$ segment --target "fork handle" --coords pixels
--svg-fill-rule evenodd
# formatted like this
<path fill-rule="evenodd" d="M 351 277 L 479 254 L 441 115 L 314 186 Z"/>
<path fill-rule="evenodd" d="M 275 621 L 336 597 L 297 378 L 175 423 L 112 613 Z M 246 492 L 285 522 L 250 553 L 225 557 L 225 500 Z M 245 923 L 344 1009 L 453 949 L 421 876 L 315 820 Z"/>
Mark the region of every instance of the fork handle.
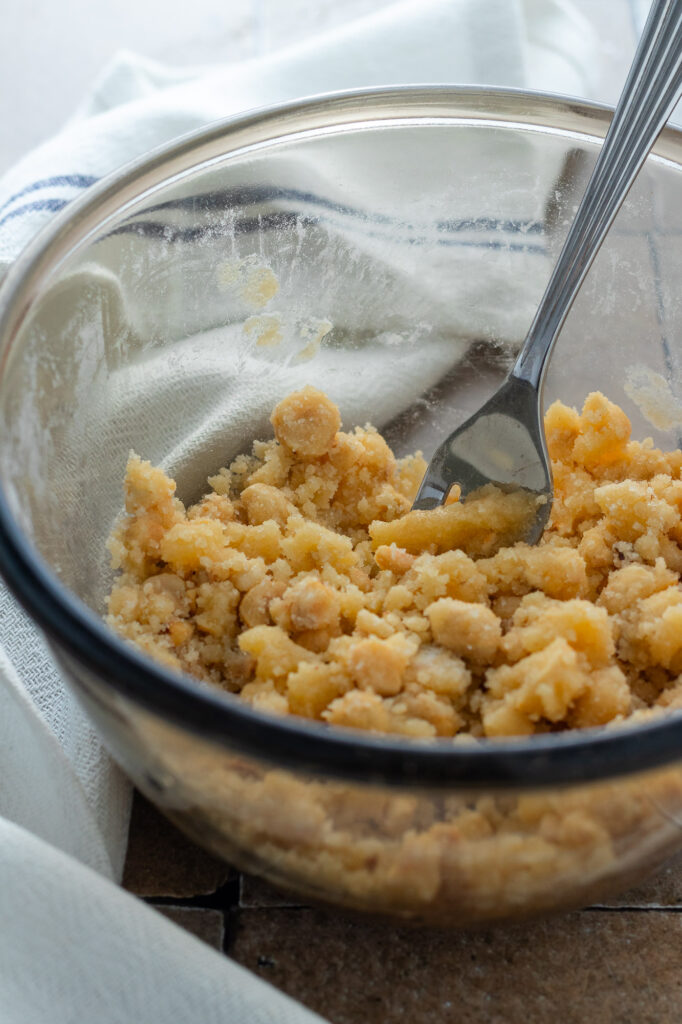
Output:
<path fill-rule="evenodd" d="M 629 74 L 600 153 L 581 202 L 511 375 L 528 382 L 536 389 L 540 388 L 553 346 L 584 278 L 590 267 L 612 222 L 656 139 L 669 117 L 682 89 L 682 0 L 654 0 Z"/>

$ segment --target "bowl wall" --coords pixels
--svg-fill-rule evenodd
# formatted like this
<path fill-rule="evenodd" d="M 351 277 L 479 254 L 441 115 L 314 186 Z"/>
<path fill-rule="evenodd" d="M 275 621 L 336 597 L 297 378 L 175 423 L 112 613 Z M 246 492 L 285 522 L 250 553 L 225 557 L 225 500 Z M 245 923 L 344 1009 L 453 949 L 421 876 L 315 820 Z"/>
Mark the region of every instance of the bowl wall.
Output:
<path fill-rule="evenodd" d="M 523 339 L 598 150 L 606 119 L 573 114 L 574 130 L 520 122 L 523 98 L 495 117 L 492 109 L 467 111 L 466 95 L 414 104 L 365 101 L 273 122 L 259 131 L 225 132 L 146 173 L 138 173 L 66 225 L 21 289 L 0 382 L 1 472 L 13 512 L 47 564 L 79 598 L 99 613 L 110 581 L 101 552 L 119 509 L 125 463 L 131 449 L 171 472 L 185 501 L 199 497 L 208 475 L 271 430 L 268 417 L 273 405 L 293 388 L 312 382 L 339 403 L 346 426 L 371 420 L 401 455 L 421 447 L 427 458 L 444 434 L 495 390 Z M 546 383 L 546 404 L 556 397 L 579 405 L 590 390 L 600 389 L 628 411 L 637 437 L 653 434 L 658 444 L 677 445 L 677 428 L 657 432 L 624 389 L 634 374 L 659 373 L 675 388 L 682 311 L 675 286 L 682 261 L 679 164 L 651 157 L 602 249 L 562 333 Z M 273 325 L 282 339 L 275 346 L 259 343 Z M 562 121 L 549 104 L 534 116 Z"/>
<path fill-rule="evenodd" d="M 447 90 L 405 90 L 323 100 L 207 130 L 104 184 L 65 216 L 19 261 L 0 302 L 3 359 L 0 377 L 0 476 L 8 512 L 48 574 L 57 604 L 65 597 L 85 623 L 100 616 L 111 580 L 104 543 L 121 508 L 124 466 L 131 448 L 173 474 L 184 501 L 197 499 L 209 475 L 270 431 L 268 413 L 287 392 L 310 382 L 339 403 L 346 427 L 372 420 L 401 455 L 420 447 L 427 457 L 446 433 L 487 398 L 508 371 L 529 324 L 609 123 L 607 112 L 543 96 Z M 54 627 L 51 638 L 79 693 L 118 759 L 141 789 L 206 846 L 297 891 L 348 906 L 456 924 L 513 917 L 587 901 L 638 876 L 680 843 L 682 770 L 675 761 L 652 772 L 553 789 L 551 773 L 534 786 L 432 788 L 334 780 L 276 764 L 273 755 L 249 756 L 159 711 L 111 687 L 105 672 L 86 671 L 67 634 Z M 677 286 L 682 268 L 682 138 L 668 130 L 650 157 L 587 278 L 560 338 L 546 385 L 546 404 L 557 397 L 576 405 L 597 388 L 624 407 L 638 436 L 675 448 L 682 416 L 676 413 L 682 312 Z M 652 396 L 669 409 L 656 428 L 644 417 Z M 122 644 L 100 632 L 99 664 Z"/>
<path fill-rule="evenodd" d="M 388 786 L 379 782 L 335 779 L 300 769 L 291 770 L 265 756 L 251 757 L 227 742 L 216 743 L 172 723 L 113 691 L 75 662 L 63 662 L 87 711 L 140 790 L 191 838 L 238 869 L 258 875 L 306 900 L 441 927 L 466 927 L 503 923 L 600 902 L 635 884 L 681 848 L 682 762 L 598 782 L 559 787 L 523 785 Z"/>

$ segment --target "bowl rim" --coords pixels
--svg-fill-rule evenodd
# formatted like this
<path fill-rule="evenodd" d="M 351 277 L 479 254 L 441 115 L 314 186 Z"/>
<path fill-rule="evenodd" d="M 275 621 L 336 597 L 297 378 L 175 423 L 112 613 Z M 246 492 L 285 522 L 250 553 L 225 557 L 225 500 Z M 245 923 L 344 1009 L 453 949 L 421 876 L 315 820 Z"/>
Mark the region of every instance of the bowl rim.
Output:
<path fill-rule="evenodd" d="M 673 764 L 682 749 L 682 714 L 622 729 L 589 729 L 559 734 L 455 744 L 450 740 L 417 741 L 336 728 L 290 716 L 276 716 L 254 710 L 234 695 L 210 689 L 190 677 L 163 668 L 117 636 L 101 619 L 62 584 L 21 530 L 0 479 L 0 570 L 12 592 L 62 655 L 125 698 L 168 721 L 214 743 L 277 766 L 333 778 L 391 786 L 466 787 L 554 786 L 588 782 Z M 255 142 L 271 142 L 296 134 L 368 122 L 478 122 L 508 123 L 604 138 L 614 108 L 569 97 L 521 90 L 438 85 L 352 90 L 311 97 L 226 118 L 175 139 L 105 176 L 49 222 L 14 262 L 0 289 L 0 374 L 27 310 L 40 294 L 40 284 L 70 251 L 125 208 L 120 199 L 132 191 L 135 201 L 176 174 L 205 162 L 211 148 L 227 159 Z M 666 126 L 652 153 L 682 166 L 682 130 Z M 90 689 L 76 669 L 75 686 Z"/>

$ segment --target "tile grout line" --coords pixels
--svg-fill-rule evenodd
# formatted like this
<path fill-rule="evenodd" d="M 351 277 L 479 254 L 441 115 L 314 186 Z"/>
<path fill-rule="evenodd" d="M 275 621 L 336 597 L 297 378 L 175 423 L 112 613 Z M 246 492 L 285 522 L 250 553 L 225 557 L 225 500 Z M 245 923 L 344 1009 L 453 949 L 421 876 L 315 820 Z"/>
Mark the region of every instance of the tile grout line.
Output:
<path fill-rule="evenodd" d="M 223 918 L 223 936 L 222 951 L 224 955 L 230 956 L 236 940 L 239 926 L 240 910 L 239 906 L 237 906 L 225 911 Z"/>
<path fill-rule="evenodd" d="M 618 906 L 605 904 L 596 904 L 583 908 L 583 912 L 609 912 L 616 912 L 657 913 L 661 912 L 678 914 L 682 913 L 682 904 L 665 905 L 663 904 L 651 903 L 653 904 L 635 904 L 631 905 L 627 904 Z"/>
<path fill-rule="evenodd" d="M 654 903 L 650 904 L 628 904 L 620 906 L 604 904 L 595 904 L 574 910 L 556 913 L 551 916 L 556 920 L 560 920 L 564 914 L 575 913 L 614 913 L 631 912 L 654 913 L 682 913 L 682 904 L 669 905 Z M 325 913 L 336 914 L 345 920 L 351 919 L 341 910 L 336 911 L 332 908 L 318 907 L 302 904 L 262 906 L 255 905 L 237 906 L 229 908 L 229 912 L 270 913 L 274 911 L 321 911 Z M 467 929 L 456 928 L 452 931 L 467 931 Z M 492 926 L 504 929 L 505 925 Z M 409 922 L 405 921 L 405 926 L 410 927 Z M 449 931 L 447 925 L 442 931 Z M 401 923 L 397 921 L 396 926 L 400 927 Z M 391 922 L 387 922 L 387 926 L 391 926 Z M 371 917 L 367 920 L 371 924 Z M 437 932 L 442 930 L 436 927 Z M 510 921 L 508 926 L 514 923 Z M 427 927 L 427 931 L 432 930 Z"/>
<path fill-rule="evenodd" d="M 301 911 L 312 911 L 321 910 L 328 913 L 335 913 L 334 908 L 301 903 L 261 904 L 240 902 L 238 898 L 234 899 L 234 884 L 230 893 L 225 885 L 215 893 L 184 898 L 169 896 L 142 897 L 142 901 L 154 907 L 168 907 L 180 909 L 217 910 L 224 915 L 237 914 L 244 912 Z M 580 908 L 575 912 L 663 912 L 682 913 L 682 903 L 674 904 L 655 903 L 648 903 L 615 905 L 597 903 Z M 339 909 L 338 913 L 343 917 L 343 910 Z"/>
<path fill-rule="evenodd" d="M 226 911 L 238 905 L 239 901 L 238 879 L 230 879 L 212 893 L 200 894 L 188 897 L 164 896 L 146 896 L 140 897 L 143 901 L 152 905 L 169 906 Z"/>

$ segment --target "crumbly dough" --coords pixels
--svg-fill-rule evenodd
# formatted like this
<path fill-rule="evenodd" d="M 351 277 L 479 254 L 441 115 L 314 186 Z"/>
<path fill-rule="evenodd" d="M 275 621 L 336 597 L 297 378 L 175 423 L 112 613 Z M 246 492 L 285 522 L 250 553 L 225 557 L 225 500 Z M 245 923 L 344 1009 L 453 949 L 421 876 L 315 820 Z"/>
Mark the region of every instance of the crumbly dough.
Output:
<path fill-rule="evenodd" d="M 366 782 L 351 783 L 270 766 L 265 759 L 251 759 L 210 743 L 157 718 L 145 716 L 139 737 L 176 782 L 168 814 L 197 840 L 243 870 L 267 875 L 274 884 L 298 891 L 301 897 L 450 927 L 501 921 L 591 903 L 636 883 L 679 848 L 682 807 L 682 773 L 679 766 L 578 786 L 477 791 L 464 785 L 437 790 L 417 786 L 392 788 Z"/>
<path fill-rule="evenodd" d="M 262 309 L 272 300 L 279 290 L 279 282 L 270 267 L 262 263 L 258 255 L 252 254 L 239 260 L 225 261 L 217 267 L 217 278 L 219 287 L 223 290 L 232 292 L 253 309 Z"/>
<path fill-rule="evenodd" d="M 209 480 L 211 491 L 187 510 L 175 495 L 175 484 L 159 469 L 131 454 L 126 475 L 126 513 L 109 543 L 114 567 L 120 571 L 109 599 L 108 623 L 163 664 L 235 693 L 260 710 L 317 719 L 335 725 L 416 737 L 502 737 L 605 725 L 682 707 L 682 452 L 662 453 L 650 441 L 632 442 L 626 413 L 599 393 L 588 395 L 581 413 L 558 402 L 547 411 L 545 422 L 556 492 L 549 524 L 539 546 L 506 543 L 524 509 L 491 488 L 462 504 L 454 498 L 434 512 L 409 512 L 426 464 L 420 454 L 398 460 L 371 425 L 343 433 L 338 409 L 323 393 L 308 387 L 283 399 L 271 415 L 276 439 L 255 442 L 252 455 L 242 456 Z"/>
<path fill-rule="evenodd" d="M 259 314 L 248 317 L 243 324 L 242 331 L 246 338 L 254 338 L 258 347 L 276 347 L 283 341 L 283 326 L 281 314 L 274 313 L 272 314 Z"/>
<path fill-rule="evenodd" d="M 638 408 L 645 419 L 655 427 L 662 430 L 671 430 L 682 425 L 682 405 L 672 390 L 670 384 L 663 376 L 644 364 L 635 364 L 626 368 L 623 386 L 625 392 Z"/>

